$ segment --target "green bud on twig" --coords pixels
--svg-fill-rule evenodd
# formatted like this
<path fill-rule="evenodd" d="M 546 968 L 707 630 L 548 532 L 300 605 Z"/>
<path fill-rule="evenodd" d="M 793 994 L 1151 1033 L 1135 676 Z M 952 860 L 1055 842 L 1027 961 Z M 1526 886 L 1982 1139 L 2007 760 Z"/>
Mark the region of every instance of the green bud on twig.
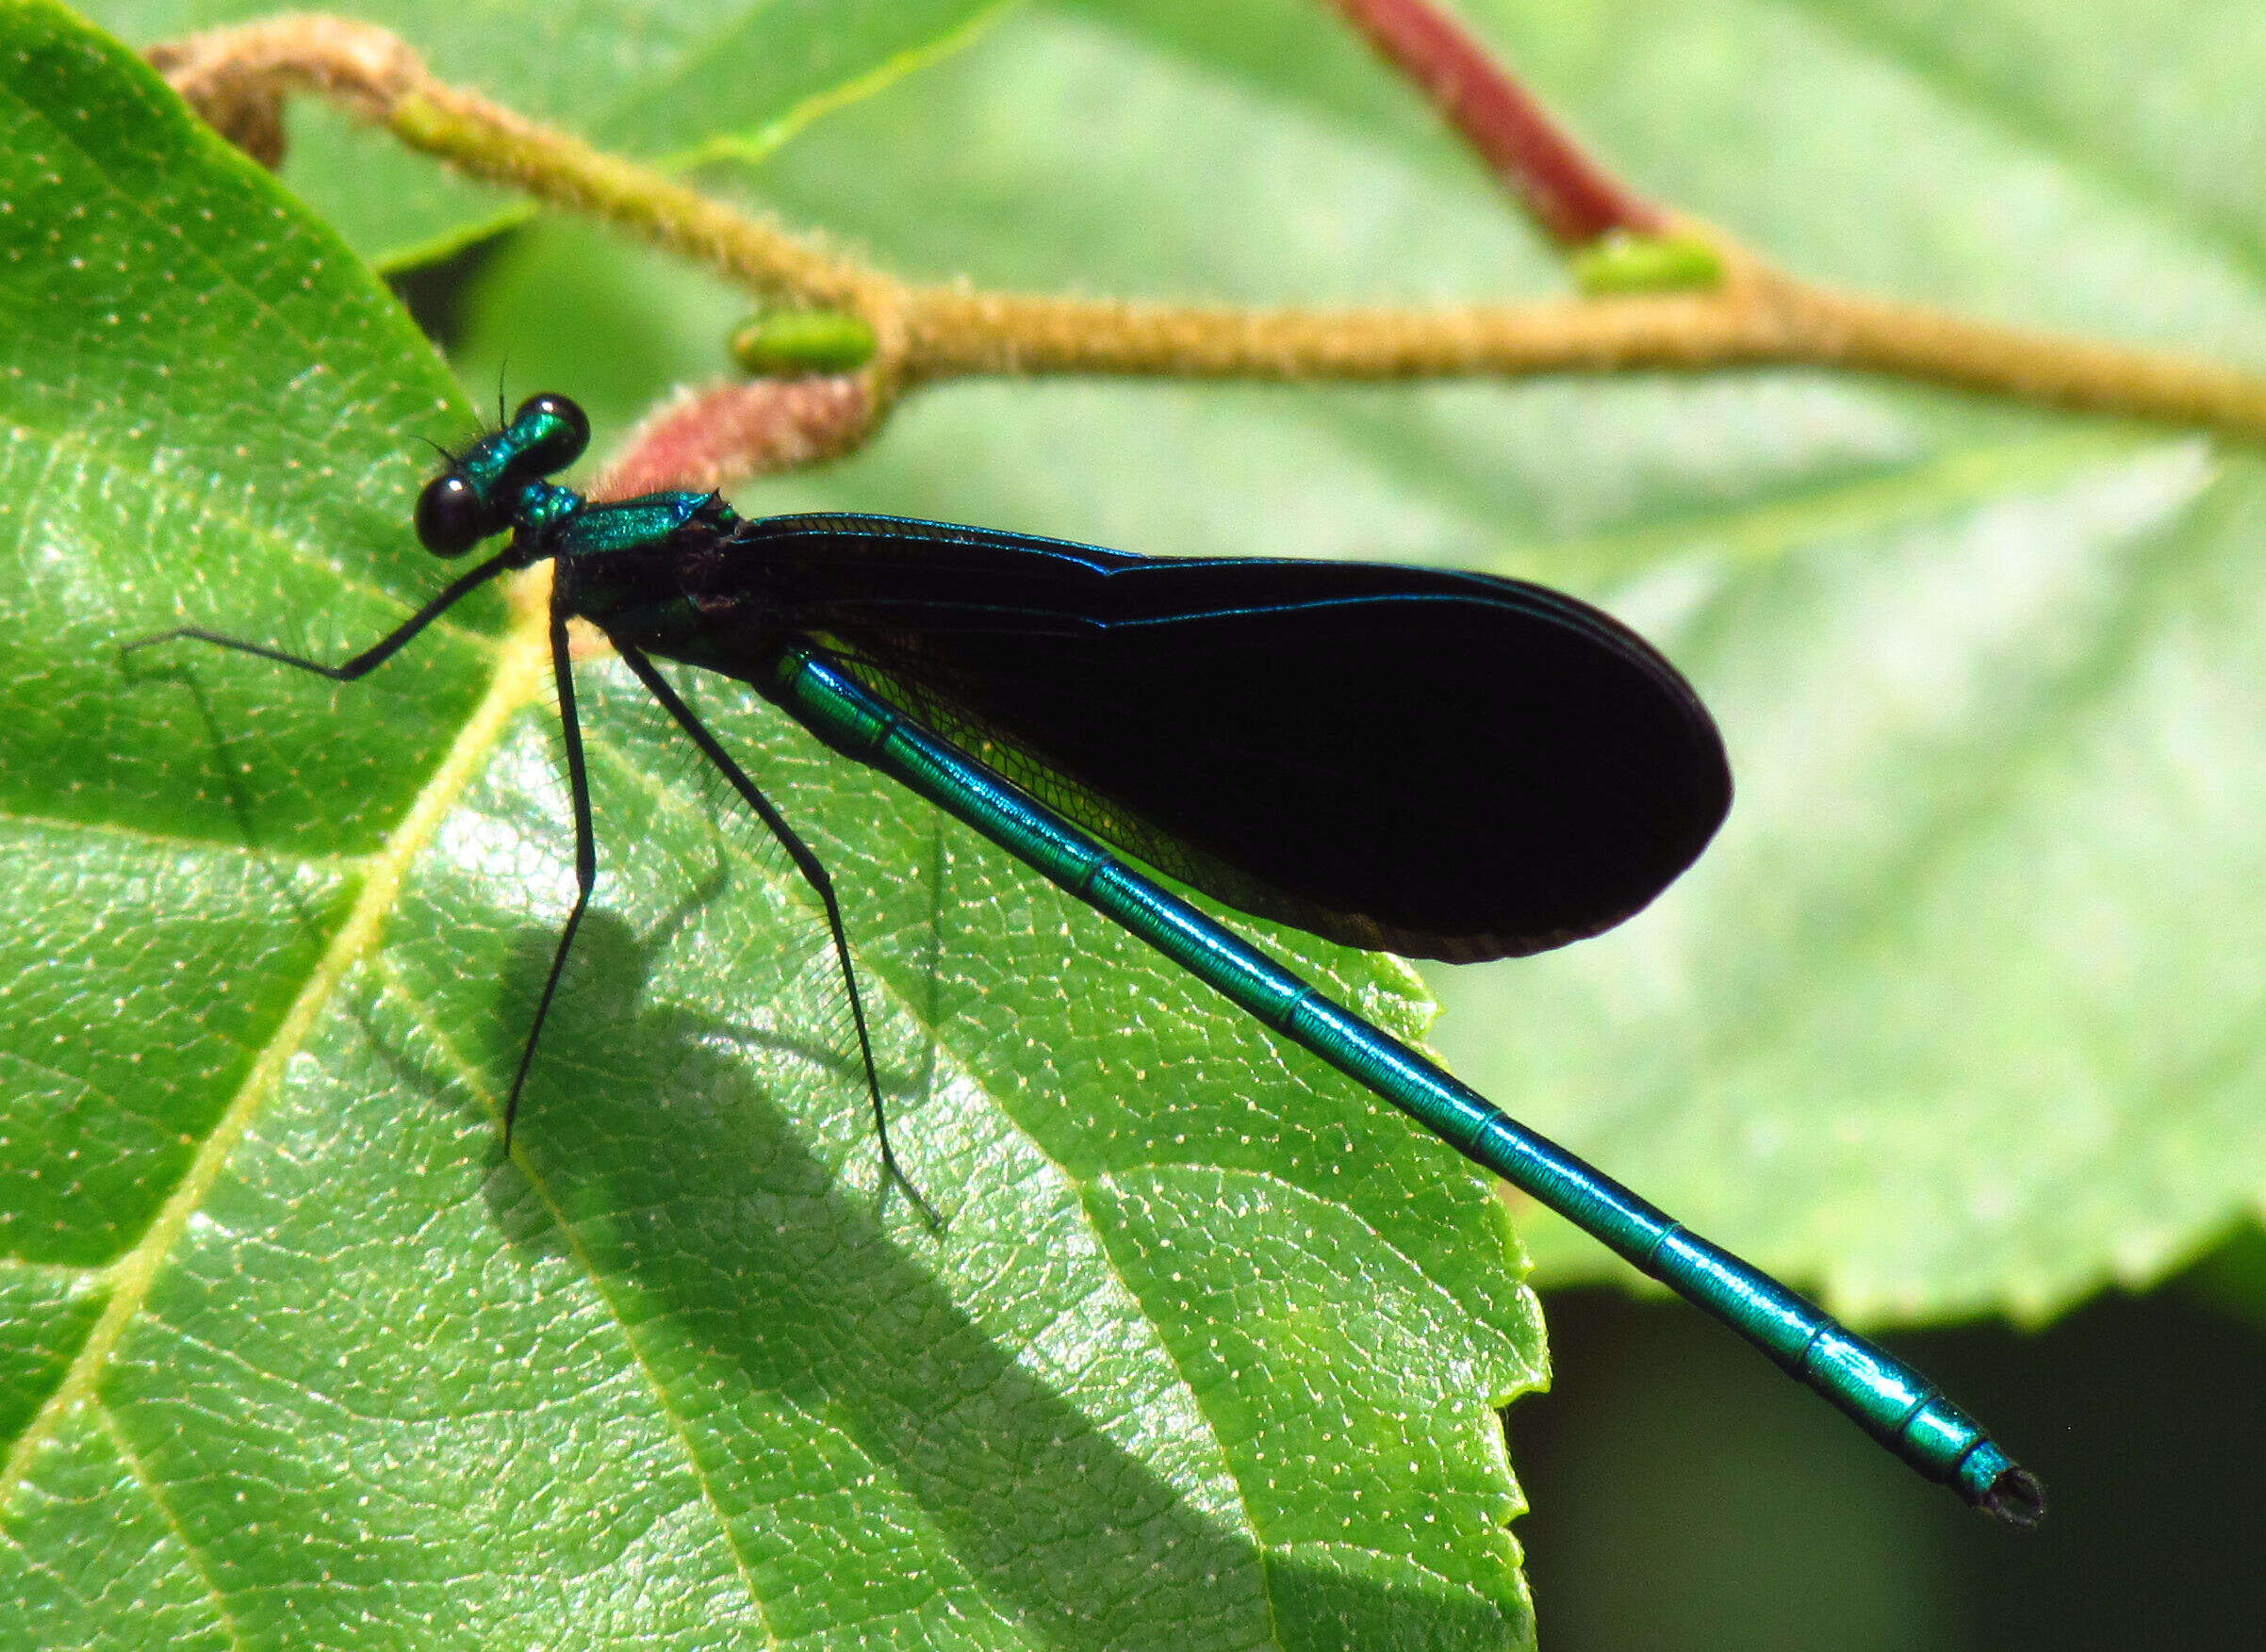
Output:
<path fill-rule="evenodd" d="M 876 339 L 872 328 L 861 317 L 836 310 L 780 310 L 759 315 L 741 327 L 731 339 L 731 351 L 738 364 L 750 373 L 774 376 L 841 372 L 863 366 L 875 354 Z"/>

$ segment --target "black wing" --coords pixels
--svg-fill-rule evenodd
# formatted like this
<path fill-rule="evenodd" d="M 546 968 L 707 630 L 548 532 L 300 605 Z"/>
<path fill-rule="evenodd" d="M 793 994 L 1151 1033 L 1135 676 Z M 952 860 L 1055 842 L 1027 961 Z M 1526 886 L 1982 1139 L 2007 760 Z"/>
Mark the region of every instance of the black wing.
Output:
<path fill-rule="evenodd" d="M 1697 857 L 1728 810 L 1732 782 L 1717 729 L 1683 677 L 1639 637 L 1592 607 L 1541 587 L 1486 576 L 1387 565 L 1295 561 L 1155 559 L 981 530 L 876 516 L 796 516 L 735 524 L 710 556 L 696 602 L 717 621 L 667 649 L 683 661 L 760 681 L 780 625 L 817 636 L 871 686 L 1087 828 L 1234 908 L 1351 944 L 1459 961 L 1535 952 L 1600 932 L 1639 910 Z M 742 600 L 762 603 L 767 624 L 728 623 Z"/>

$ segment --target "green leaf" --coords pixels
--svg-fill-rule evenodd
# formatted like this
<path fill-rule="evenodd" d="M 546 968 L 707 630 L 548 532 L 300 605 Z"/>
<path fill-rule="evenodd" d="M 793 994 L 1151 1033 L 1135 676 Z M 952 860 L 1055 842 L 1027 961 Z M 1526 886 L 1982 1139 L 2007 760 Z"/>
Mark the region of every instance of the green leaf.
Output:
<path fill-rule="evenodd" d="M 2051 1313 L 2110 1281 L 2145 1284 L 2211 1242 L 2266 1189 L 2250 1053 L 2266 978 L 2251 969 L 2263 673 L 2250 593 L 2262 585 L 2258 460 L 2200 438 L 1829 374 L 1782 372 L 1399 390 L 1078 384 L 960 385 L 917 397 L 856 462 L 745 490 L 748 509 L 854 507 L 985 522 L 1153 551 L 1445 560 L 1575 587 L 1632 618 L 1692 672 L 1725 727 L 1742 792 L 1723 838 L 1676 891 L 1621 932 L 1555 956 L 1431 976 L 1449 1010 L 1437 1036 L 1464 1077 L 1705 1232 L 1870 1321 Z M 2221 228 L 2266 206 L 2220 85 L 2266 81 L 2266 45 L 2205 7 L 2176 26 L 2113 8 L 2062 8 L 2050 28 L 2000 7 L 1850 36 L 1733 3 L 1701 8 L 1477 8 L 1478 19 L 1641 190 L 1701 213 L 1802 271 L 1971 312 L 2266 361 L 2266 291 L 2254 232 Z M 980 283 L 1260 301 L 1451 297 L 1561 290 L 1563 280 L 1475 169 L 1317 8 L 1256 0 L 1234 11 L 1098 0 L 1020 14 L 963 56 L 808 133 L 752 177 L 766 205 L 851 237 L 900 270 Z M 618 424 L 672 379 L 708 371 L 732 307 L 706 286 L 558 231 L 496 270 L 466 371 L 598 386 Z M 1542 1277 L 1568 1283 L 1616 1266 L 1587 1241 L 1537 1222 Z M 2151 148 L 2110 113 L 2129 63 L 2149 63 Z M 584 348 L 583 317 L 620 313 L 638 291 L 639 339 Z"/>
<path fill-rule="evenodd" d="M 1742 790 L 1726 831 L 1691 876 L 1622 931 L 1555 956 L 1431 976 L 1448 1007 L 1437 1039 L 1464 1077 L 1700 1229 L 1870 1321 L 2049 1314 L 2111 1281 L 2143 1285 L 2211 1242 L 2266 1193 L 2257 1051 L 2266 984 L 2250 938 L 2266 925 L 2266 472 L 2253 452 L 2203 438 L 1821 372 L 1342 390 L 1077 384 L 959 386 L 921 396 L 856 463 L 747 491 L 748 507 L 848 505 L 993 523 L 1149 551 L 1406 557 L 1533 576 L 1604 599 L 1690 669 L 1723 724 Z M 1864 26 L 1728 0 L 1705 5 L 1464 8 L 1641 191 L 1696 211 L 1801 272 L 1962 311 L 2266 364 L 2266 171 L 2247 155 L 2247 90 L 2266 82 L 2266 32 L 2246 8 L 1843 8 Z M 1324 8 L 1262 0 L 1234 9 L 1098 0 L 1019 14 L 967 53 L 809 133 L 754 177 L 765 202 L 921 274 L 1149 294 L 1336 300 L 1559 291 L 1473 164 L 1430 135 L 1406 89 L 1373 84 Z M 508 268 L 495 277 L 514 368 L 574 384 L 576 345 Z M 1585 1240 L 1536 1227 L 1543 1278 L 1570 1282 L 1613 1266 Z M 668 288 L 655 287 L 654 359 L 681 375 L 700 360 Z M 570 257 L 549 253 L 547 301 L 574 315 Z"/>
<path fill-rule="evenodd" d="M 732 684 L 684 684 L 836 874 L 869 993 L 899 1151 L 949 1222 L 937 1235 L 878 1188 L 874 1140 L 814 902 L 615 665 L 579 667 L 602 844 L 599 898 L 534 1070 L 512 1161 L 499 1159 L 498 1115 L 570 886 L 571 835 L 525 591 L 466 604 L 367 681 L 346 687 L 182 642 L 120 658 L 119 643 L 176 623 L 205 624 L 334 660 L 383 632 L 439 579 L 404 527 L 431 440 L 461 441 L 475 420 L 409 322 L 331 232 L 189 118 L 132 57 L 39 0 L 7 0 L 0 8 L 0 295 L 15 343 L 0 386 L 0 787 L 10 899 L 0 922 L 0 1412 L 14 1427 L 0 1476 L 0 1590 L 25 1645 L 332 1644 L 368 1636 L 444 1644 L 1519 1645 L 1531 1632 L 1506 1522 L 1519 1507 L 1491 1406 L 1537 1380 L 1540 1333 L 1496 1204 L 1458 1160 L 886 783 L 839 761 Z M 1406 1035 L 1427 1009 L 1391 962 L 1269 936 L 1298 967 Z"/>
<path fill-rule="evenodd" d="M 700 155 L 764 155 L 830 109 L 868 94 L 970 39 L 1012 0 L 804 0 L 788 6 L 764 0 L 655 0 L 569 14 L 534 3 L 468 7 L 440 0 L 365 0 L 351 9 L 353 21 L 394 31 L 436 75 L 626 155 L 660 161 Z M 424 262 L 528 216 L 518 196 L 462 179 L 309 98 L 290 106 L 285 179 L 369 260 L 388 269 Z M 84 8 L 90 17 L 142 48 L 205 29 L 275 17 L 279 8 L 262 0 L 97 0 Z"/>

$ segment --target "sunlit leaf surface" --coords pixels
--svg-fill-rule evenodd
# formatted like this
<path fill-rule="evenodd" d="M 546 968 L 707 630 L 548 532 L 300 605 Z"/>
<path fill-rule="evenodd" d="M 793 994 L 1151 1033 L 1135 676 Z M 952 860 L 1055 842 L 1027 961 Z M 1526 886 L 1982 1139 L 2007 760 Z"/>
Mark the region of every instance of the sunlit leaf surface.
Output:
<path fill-rule="evenodd" d="M 1536 1379 L 1540 1333 L 1489 1191 L 1453 1157 L 875 777 L 852 772 L 731 685 L 686 685 L 832 867 L 844 892 L 907 1168 L 948 1218 L 941 1235 L 886 1199 L 816 908 L 614 665 L 581 667 L 604 858 L 598 907 L 535 1071 L 513 1161 L 499 1158 L 498 1114 L 568 889 L 569 833 L 547 709 L 505 597 L 467 605 L 386 669 L 351 688 L 184 645 L 120 659 L 119 641 L 189 620 L 335 658 L 379 633 L 437 578 L 404 526 L 431 440 L 462 440 L 475 418 L 406 319 L 327 230 L 188 119 L 135 60 L 43 5 L 0 8 L 0 304 L 17 323 L 0 392 L 0 780 L 10 898 L 0 924 L 0 1597 L 24 1645 L 650 1645 L 1509 1646 L 1530 1637 L 1507 1521 L 1519 1506 L 1492 1407 Z M 1296 943 L 1284 950 L 1376 1019 L 1413 1034 L 1426 1010 L 1410 976 L 1388 962 Z"/>

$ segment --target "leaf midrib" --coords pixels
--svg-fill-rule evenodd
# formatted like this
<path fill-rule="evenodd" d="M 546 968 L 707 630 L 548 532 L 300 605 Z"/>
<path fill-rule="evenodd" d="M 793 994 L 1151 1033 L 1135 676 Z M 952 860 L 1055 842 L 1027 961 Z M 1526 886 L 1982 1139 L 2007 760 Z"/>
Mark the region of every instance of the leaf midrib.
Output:
<path fill-rule="evenodd" d="M 40 1449 L 95 1392 L 113 1351 L 136 1317 L 191 1216 L 201 1207 L 237 1146 L 352 971 L 379 944 L 411 865 L 478 775 L 517 714 L 536 697 L 550 675 L 541 601 L 522 605 L 501 646 L 489 688 L 381 849 L 363 863 L 364 882 L 353 907 L 142 1237 L 106 1271 L 114 1288 L 65 1376 L 11 1447 L 0 1470 L 0 1512 L 12 1506 Z"/>

